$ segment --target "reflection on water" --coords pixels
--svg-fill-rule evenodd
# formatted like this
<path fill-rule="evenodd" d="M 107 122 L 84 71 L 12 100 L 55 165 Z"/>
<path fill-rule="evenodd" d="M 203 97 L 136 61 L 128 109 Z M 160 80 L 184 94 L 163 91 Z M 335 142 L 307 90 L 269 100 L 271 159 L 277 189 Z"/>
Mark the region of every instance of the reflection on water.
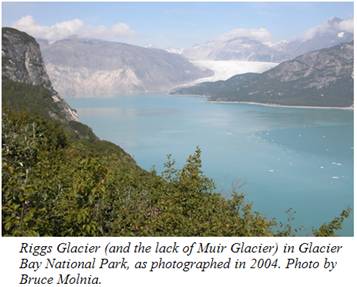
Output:
<path fill-rule="evenodd" d="M 343 208 L 353 207 L 353 111 L 340 110 L 276 108 L 244 104 L 212 104 L 201 98 L 163 95 L 137 95 L 102 99 L 69 99 L 72 106 L 78 109 L 82 121 L 91 126 L 99 137 L 116 142 L 133 156 L 142 167 L 149 169 L 153 167 L 160 171 L 167 154 L 172 154 L 178 165 L 182 166 L 187 156 L 193 152 L 196 146 L 200 146 L 203 153 L 204 172 L 216 181 L 218 191 L 229 197 L 233 186 L 244 183 L 240 190 L 246 194 L 248 200 L 253 202 L 256 210 L 282 221 L 286 219 L 285 211 L 292 207 L 296 212 L 296 224 L 307 227 L 301 234 L 310 234 L 311 228 L 329 220 L 340 213 Z M 347 220 L 342 235 L 352 235 L 353 231 L 352 217 Z"/>

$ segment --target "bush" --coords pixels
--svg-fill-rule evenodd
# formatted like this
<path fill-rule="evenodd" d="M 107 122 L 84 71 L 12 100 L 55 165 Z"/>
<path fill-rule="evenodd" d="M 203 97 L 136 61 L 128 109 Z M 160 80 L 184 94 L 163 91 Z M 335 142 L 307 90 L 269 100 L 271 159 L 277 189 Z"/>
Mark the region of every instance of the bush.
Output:
<path fill-rule="evenodd" d="M 24 113 L 5 110 L 3 116 L 2 153 L 3 157 L 2 188 L 2 225 L 3 235 L 22 236 L 250 236 L 294 236 L 291 225 L 278 231 L 276 222 L 268 219 L 253 210 L 252 205 L 245 202 L 243 195 L 235 193 L 228 200 L 215 192 L 214 182 L 203 174 L 201 168 L 201 152 L 199 148 L 190 156 L 181 171 L 176 169 L 174 161 L 169 156 L 161 177 L 154 172 L 147 172 L 139 168 L 125 152 L 111 143 L 94 139 L 75 139 L 67 134 L 61 123 Z M 313 232 L 315 236 L 332 236 L 349 214 L 348 209 L 338 217 Z"/>

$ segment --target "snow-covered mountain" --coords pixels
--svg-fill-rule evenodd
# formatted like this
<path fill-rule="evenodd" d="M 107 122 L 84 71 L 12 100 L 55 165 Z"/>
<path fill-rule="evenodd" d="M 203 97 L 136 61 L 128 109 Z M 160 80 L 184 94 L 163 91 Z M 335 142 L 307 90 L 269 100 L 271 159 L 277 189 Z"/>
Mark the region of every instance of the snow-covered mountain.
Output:
<path fill-rule="evenodd" d="M 290 55 L 295 56 L 301 55 L 308 52 L 319 49 L 331 47 L 339 44 L 348 42 L 353 41 L 354 36 L 353 31 L 353 19 L 343 20 L 339 18 L 333 18 L 318 26 L 312 28 L 306 31 L 303 36 L 289 42 L 285 43 L 282 48 L 289 52 Z"/>
<path fill-rule="evenodd" d="M 255 29 L 242 29 L 238 28 L 223 35 L 217 39 L 203 44 L 196 45 L 183 51 L 183 55 L 190 59 L 199 60 L 209 59 L 212 60 L 235 60 L 252 61 L 275 62 L 280 62 L 287 57 L 286 53 L 282 50 L 277 49 L 268 41 L 271 37 L 269 32 L 265 28 Z"/>
<path fill-rule="evenodd" d="M 331 47 L 338 44 L 353 41 L 353 19 L 343 20 L 339 18 L 332 18 L 326 22 L 309 29 L 301 36 L 289 41 L 285 40 L 277 42 L 272 42 L 272 36 L 269 31 L 264 28 L 254 29 L 243 29 L 239 28 L 226 33 L 214 40 L 201 44 L 196 45 L 183 51 L 183 55 L 190 59 L 197 60 L 235 60 L 252 61 L 275 62 L 281 62 L 313 50 Z"/>

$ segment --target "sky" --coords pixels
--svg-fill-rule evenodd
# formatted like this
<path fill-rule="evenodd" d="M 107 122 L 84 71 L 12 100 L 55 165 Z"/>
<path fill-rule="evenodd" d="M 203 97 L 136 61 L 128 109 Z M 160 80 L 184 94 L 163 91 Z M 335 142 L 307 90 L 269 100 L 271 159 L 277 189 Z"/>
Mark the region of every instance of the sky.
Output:
<path fill-rule="evenodd" d="M 350 20 L 353 16 L 353 2 L 343 2 L 335 3 L 331 2 L 293 3 L 197 3 L 158 3 L 97 3 L 73 2 L 51 3 L 41 2 L 11 3 L 2 2 L 2 25 L 15 27 L 24 30 L 33 36 L 54 41 L 73 35 L 84 37 L 95 38 L 161 48 L 185 48 L 217 38 L 233 30 L 248 34 L 261 35 L 270 41 L 289 40 L 302 35 L 308 29 L 319 25 L 334 17 Z"/>

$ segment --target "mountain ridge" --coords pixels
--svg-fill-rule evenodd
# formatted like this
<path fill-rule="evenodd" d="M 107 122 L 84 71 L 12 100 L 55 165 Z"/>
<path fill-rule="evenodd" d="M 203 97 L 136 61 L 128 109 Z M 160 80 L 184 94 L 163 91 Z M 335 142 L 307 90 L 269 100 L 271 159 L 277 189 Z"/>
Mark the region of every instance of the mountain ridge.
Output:
<path fill-rule="evenodd" d="M 229 200 L 216 192 L 213 181 L 205 176 L 202 171 L 201 152 L 199 148 L 190 156 L 181 170 L 176 170 L 173 160 L 169 157 L 165 165 L 165 169 L 160 177 L 155 171 L 148 172 L 138 167 L 133 159 L 118 146 L 109 142 L 98 140 L 88 127 L 76 121 L 70 121 L 59 110 L 55 117 L 50 113 L 60 107 L 55 102 L 40 59 L 41 54 L 34 39 L 16 30 L 3 30 L 3 36 L 8 42 L 3 45 L 4 69 L 8 75 L 3 75 L 2 90 L 3 101 L 2 120 L 2 236 L 186 236 L 291 236 L 295 235 L 289 221 L 286 226 L 281 226 L 274 220 L 270 220 L 252 209 L 252 204 L 245 203 L 243 195 L 234 193 Z M 311 230 L 314 236 L 333 236 L 342 223 L 349 215 L 351 209 L 346 209 L 329 223 L 324 224 L 318 229 Z M 73 133 L 80 131 L 86 131 L 87 136 L 73 137 Z M 22 52 L 32 45 L 33 51 L 24 57 Z M 32 69 L 33 63 L 37 63 L 36 69 Z M 16 46 L 12 41 L 17 37 Z M 5 53 L 10 50 L 15 53 Z"/>
<path fill-rule="evenodd" d="M 3 96 L 2 125 L 2 236 L 143 236 L 254 235 L 269 235 L 273 233 L 271 226 L 275 223 L 252 210 L 250 204 L 244 203 L 242 196 L 228 200 L 214 192 L 214 183 L 201 172 L 200 149 L 190 156 L 181 171 L 176 171 L 169 159 L 167 163 L 167 170 L 161 177 L 154 171 L 148 172 L 139 167 L 130 155 L 115 144 L 97 139 L 93 133 L 91 137 L 74 137 L 72 133 L 87 127 L 79 122 L 53 117 L 50 113 L 55 105 L 51 98 L 52 93 L 48 88 L 50 84 L 46 78 L 47 87 L 41 84 L 41 80 L 33 74 L 31 80 L 36 82 L 27 82 L 29 75 L 22 71 L 26 58 L 13 59 L 3 52 L 4 60 L 18 64 L 13 66 L 14 70 L 8 69 L 8 79 L 4 74 L 2 85 Z M 30 63 L 34 55 L 41 55 L 34 39 L 26 37 L 17 30 L 5 30 L 7 40 L 4 51 L 21 44 L 21 48 L 33 47 L 33 52 L 27 56 Z M 38 75 L 46 75 L 42 65 L 38 65 Z M 16 37 L 20 39 L 15 45 L 10 41 Z M 240 207 L 245 209 L 244 216 L 239 213 Z M 212 219 L 214 224 L 206 225 Z M 13 75 L 25 75 L 17 78 Z"/>
<path fill-rule="evenodd" d="M 173 87 L 202 77 L 209 76 L 213 72 L 196 67 L 180 55 L 171 53 L 164 50 L 153 48 L 146 48 L 124 43 L 114 42 L 92 39 L 71 38 L 57 41 L 51 44 L 40 40 L 41 48 L 47 70 L 55 88 L 62 94 L 69 97 L 88 96 L 113 96 L 135 91 L 143 92 L 168 90 Z"/>
<path fill-rule="evenodd" d="M 263 28 L 257 29 L 236 29 L 226 33 L 216 39 L 183 50 L 183 54 L 190 59 L 197 60 L 209 59 L 214 60 L 240 60 L 257 61 L 282 62 L 291 59 L 308 52 L 319 49 L 331 47 L 338 44 L 353 41 L 353 34 L 346 23 L 352 19 L 342 19 L 334 17 L 319 25 L 309 29 L 302 35 L 291 40 L 285 40 L 277 42 L 272 42 L 270 32 Z"/>
<path fill-rule="evenodd" d="M 172 93 L 181 94 L 196 94 L 208 96 L 210 100 L 217 101 L 227 101 L 250 102 L 268 104 L 296 106 L 349 107 L 353 105 L 353 42 L 345 43 L 329 48 L 322 49 L 304 54 L 292 60 L 286 61 L 271 69 L 261 74 L 251 73 L 236 75 L 225 81 L 210 82 L 202 83 L 198 85 L 174 90 Z"/>

